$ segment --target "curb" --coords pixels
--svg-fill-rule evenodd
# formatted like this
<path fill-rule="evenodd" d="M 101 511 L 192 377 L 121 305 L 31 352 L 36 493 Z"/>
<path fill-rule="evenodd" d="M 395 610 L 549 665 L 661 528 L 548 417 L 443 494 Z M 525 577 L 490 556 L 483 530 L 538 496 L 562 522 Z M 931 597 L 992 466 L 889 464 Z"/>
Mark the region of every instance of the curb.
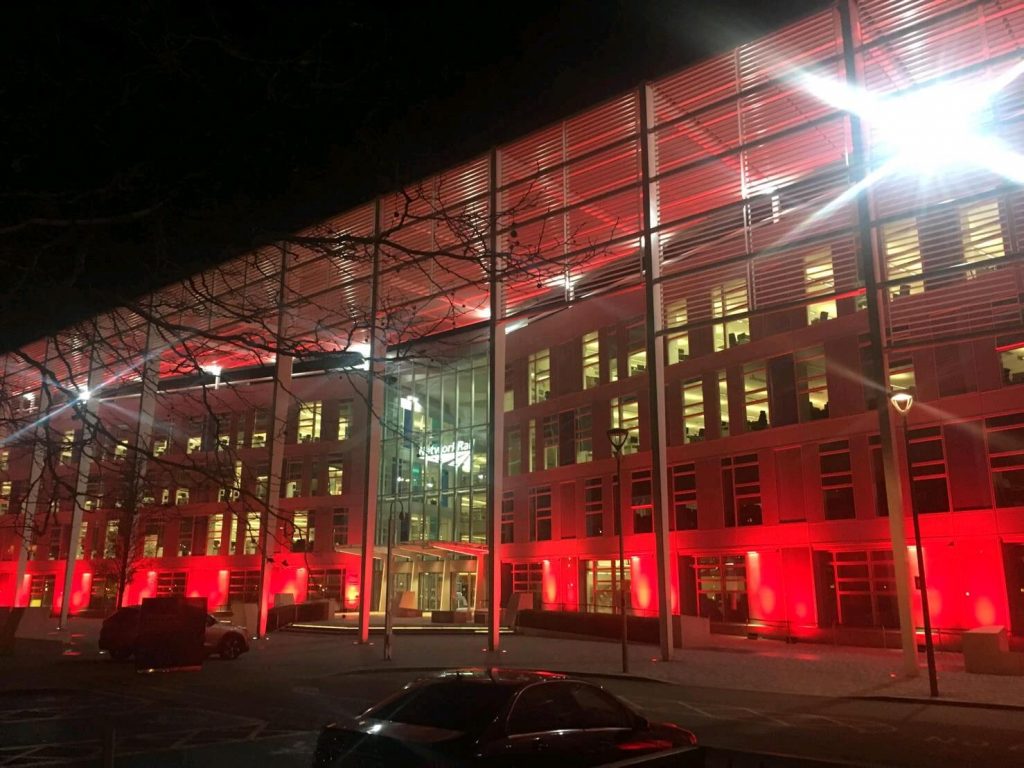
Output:
<path fill-rule="evenodd" d="M 466 666 L 444 666 L 390 667 L 385 666 L 365 667 L 359 667 L 334 673 L 338 676 L 366 674 L 403 673 L 421 673 L 438 672 L 462 669 L 488 669 L 488 666 L 464 665 Z M 639 682 L 654 683 L 671 686 L 671 682 L 652 677 L 635 674 L 586 671 L 575 671 L 545 668 L 544 671 L 579 678 L 597 678 L 629 680 Z M 513 670 L 532 670 L 537 668 L 509 665 L 491 665 L 495 668 Z"/>
<path fill-rule="evenodd" d="M 940 706 L 1024 712 L 1024 705 L 1010 704 L 991 702 L 982 702 L 965 700 L 922 697 L 909 697 L 878 695 L 865 695 L 863 696 L 844 696 L 836 698 L 857 701 L 874 701 L 890 703 L 900 703 L 926 705 L 936 705 Z"/>

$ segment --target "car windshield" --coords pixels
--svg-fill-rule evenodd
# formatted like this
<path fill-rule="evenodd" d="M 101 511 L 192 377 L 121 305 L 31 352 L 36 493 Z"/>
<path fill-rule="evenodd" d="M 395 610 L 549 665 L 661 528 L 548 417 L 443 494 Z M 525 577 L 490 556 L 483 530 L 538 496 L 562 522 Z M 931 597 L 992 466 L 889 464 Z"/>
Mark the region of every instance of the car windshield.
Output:
<path fill-rule="evenodd" d="M 438 682 L 412 688 L 368 711 L 366 717 L 470 733 L 479 731 L 493 721 L 514 695 L 516 686 L 454 680 Z"/>

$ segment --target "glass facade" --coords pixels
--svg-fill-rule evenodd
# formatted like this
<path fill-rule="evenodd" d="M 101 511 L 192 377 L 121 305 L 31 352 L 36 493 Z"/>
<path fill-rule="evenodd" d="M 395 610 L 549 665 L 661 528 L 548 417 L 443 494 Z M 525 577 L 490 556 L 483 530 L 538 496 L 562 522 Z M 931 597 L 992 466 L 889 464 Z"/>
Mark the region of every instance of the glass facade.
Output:
<path fill-rule="evenodd" d="M 488 359 L 481 348 L 457 360 L 420 359 L 395 361 L 389 365 L 386 388 L 381 463 L 378 543 L 386 543 L 388 517 L 394 513 L 398 541 L 427 543 L 439 541 L 487 544 Z"/>

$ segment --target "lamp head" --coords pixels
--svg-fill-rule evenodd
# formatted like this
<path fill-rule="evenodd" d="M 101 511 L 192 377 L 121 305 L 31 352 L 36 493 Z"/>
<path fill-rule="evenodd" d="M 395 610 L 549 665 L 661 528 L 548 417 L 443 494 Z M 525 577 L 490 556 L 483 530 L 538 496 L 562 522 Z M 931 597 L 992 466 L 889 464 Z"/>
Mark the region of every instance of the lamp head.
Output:
<path fill-rule="evenodd" d="M 616 454 L 620 453 L 629 436 L 629 432 L 626 428 L 617 427 L 608 429 L 606 434 Z"/>
<path fill-rule="evenodd" d="M 902 415 L 906 415 L 910 410 L 914 401 L 913 395 L 908 390 L 899 390 L 891 394 L 889 399 L 896 411 Z"/>

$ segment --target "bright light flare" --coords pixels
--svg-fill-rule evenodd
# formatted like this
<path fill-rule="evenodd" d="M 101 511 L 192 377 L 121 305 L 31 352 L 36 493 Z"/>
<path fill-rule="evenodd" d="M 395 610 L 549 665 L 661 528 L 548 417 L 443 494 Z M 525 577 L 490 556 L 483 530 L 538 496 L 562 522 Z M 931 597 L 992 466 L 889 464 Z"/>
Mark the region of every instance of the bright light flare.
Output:
<path fill-rule="evenodd" d="M 992 102 L 999 92 L 1024 73 L 1023 60 L 996 77 L 982 82 L 948 81 L 907 93 L 883 97 L 838 81 L 803 73 L 797 78 L 805 90 L 826 104 L 859 116 L 872 131 L 876 140 L 873 150 L 882 160 L 882 167 L 872 174 L 873 180 L 897 172 L 912 172 L 924 178 L 936 175 L 947 169 L 970 167 L 986 169 L 1016 182 L 1024 182 L 1024 158 L 990 131 Z"/>

